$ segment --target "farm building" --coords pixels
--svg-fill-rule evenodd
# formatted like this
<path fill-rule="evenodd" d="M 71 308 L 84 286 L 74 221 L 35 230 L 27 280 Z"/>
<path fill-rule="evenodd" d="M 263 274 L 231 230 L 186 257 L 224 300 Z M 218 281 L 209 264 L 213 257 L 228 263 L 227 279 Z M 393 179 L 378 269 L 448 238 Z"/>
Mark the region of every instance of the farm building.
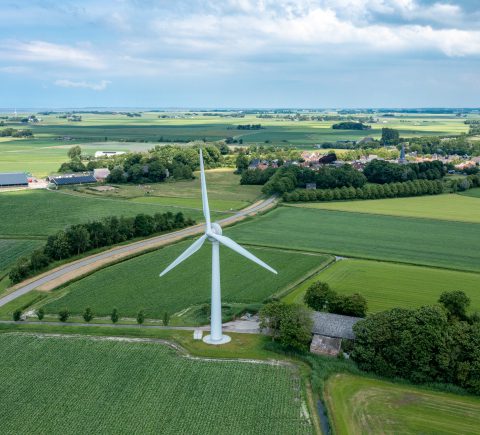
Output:
<path fill-rule="evenodd" d="M 95 152 L 95 158 L 110 157 L 111 157 L 124 154 L 126 153 L 122 151 L 99 151 Z"/>
<path fill-rule="evenodd" d="M 94 173 L 93 174 L 94 178 L 98 181 L 103 181 L 107 178 L 110 173 L 110 170 L 107 168 L 96 168 L 98 169 L 94 169 Z"/>
<path fill-rule="evenodd" d="M 340 352 L 342 339 L 348 339 L 352 340 L 356 337 L 353 331 L 353 326 L 359 321 L 364 319 L 360 318 L 322 312 L 314 312 L 313 317 L 313 326 L 312 331 L 313 337 L 310 349 L 312 353 L 331 355 L 336 355 Z"/>
<path fill-rule="evenodd" d="M 67 174 L 57 175 L 49 177 L 48 180 L 58 186 L 56 187 L 66 185 L 81 184 L 96 183 L 97 181 L 91 172 L 84 172 L 86 173 Z"/>
<path fill-rule="evenodd" d="M 28 187 L 28 180 L 26 174 L 22 173 L 0 173 L 0 188 L 5 187 Z"/>

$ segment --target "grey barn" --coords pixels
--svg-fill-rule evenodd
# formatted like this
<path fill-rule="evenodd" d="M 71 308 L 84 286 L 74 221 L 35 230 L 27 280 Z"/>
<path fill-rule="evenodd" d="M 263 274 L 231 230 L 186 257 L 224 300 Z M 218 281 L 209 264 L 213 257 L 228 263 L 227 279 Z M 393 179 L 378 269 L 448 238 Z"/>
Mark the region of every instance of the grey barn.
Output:
<path fill-rule="evenodd" d="M 360 318 L 322 312 L 314 312 L 312 317 L 314 322 L 312 330 L 313 337 L 310 350 L 313 353 L 332 355 L 336 355 L 340 352 L 342 339 L 355 339 L 355 335 L 353 331 L 353 326 L 359 321 L 364 319 Z"/>
<path fill-rule="evenodd" d="M 28 181 L 27 177 L 25 173 L 0 173 L 0 187 L 24 187 L 22 186 L 28 187 Z"/>

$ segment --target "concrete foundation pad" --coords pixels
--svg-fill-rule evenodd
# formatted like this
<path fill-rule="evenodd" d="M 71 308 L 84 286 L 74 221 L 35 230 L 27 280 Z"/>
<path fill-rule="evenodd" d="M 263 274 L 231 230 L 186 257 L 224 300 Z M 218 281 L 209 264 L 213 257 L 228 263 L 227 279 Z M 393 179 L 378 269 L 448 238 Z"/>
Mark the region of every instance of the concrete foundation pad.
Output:
<path fill-rule="evenodd" d="M 211 339 L 211 335 L 208 335 L 203 338 L 203 341 L 208 344 L 217 345 L 225 344 L 231 341 L 231 337 L 223 334 L 220 340 L 213 340 Z"/>

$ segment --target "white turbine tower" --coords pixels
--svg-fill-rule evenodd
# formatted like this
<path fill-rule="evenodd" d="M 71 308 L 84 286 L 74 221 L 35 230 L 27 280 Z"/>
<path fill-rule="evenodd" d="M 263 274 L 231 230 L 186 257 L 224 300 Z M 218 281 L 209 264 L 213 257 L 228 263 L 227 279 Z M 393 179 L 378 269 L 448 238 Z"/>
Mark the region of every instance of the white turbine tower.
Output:
<path fill-rule="evenodd" d="M 211 329 L 210 334 L 203 338 L 204 342 L 217 345 L 227 343 L 232 339 L 228 336 L 222 334 L 221 296 L 219 246 L 221 244 L 227 247 L 272 272 L 278 274 L 275 270 L 249 252 L 231 239 L 222 235 L 222 229 L 218 223 L 211 223 L 203 161 L 202 150 L 200 149 L 201 188 L 202 194 L 203 211 L 206 223 L 205 234 L 197 240 L 160 274 L 161 277 L 200 249 L 207 238 L 211 242 L 212 248 L 212 270 L 211 293 Z"/>

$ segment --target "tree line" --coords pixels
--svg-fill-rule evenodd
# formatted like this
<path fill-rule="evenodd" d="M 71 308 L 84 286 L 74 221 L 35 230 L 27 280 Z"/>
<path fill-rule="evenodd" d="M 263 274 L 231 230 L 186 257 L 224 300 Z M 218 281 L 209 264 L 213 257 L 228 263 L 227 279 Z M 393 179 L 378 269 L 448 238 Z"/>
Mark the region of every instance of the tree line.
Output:
<path fill-rule="evenodd" d="M 32 130 L 28 129 L 20 129 L 20 130 L 9 127 L 0 131 L 0 137 L 33 137 L 33 133 Z"/>
<path fill-rule="evenodd" d="M 175 213 L 167 212 L 153 215 L 139 214 L 134 217 L 118 217 L 114 216 L 106 217 L 101 220 L 80 224 L 73 225 L 48 237 L 47 241 L 44 247 L 36 250 L 28 256 L 20 258 L 9 272 L 9 280 L 14 284 L 37 273 L 53 262 L 69 258 L 91 250 L 116 244 L 138 237 L 145 237 L 160 232 L 181 228 L 195 224 L 193 219 L 185 217 L 182 212 Z"/>
<path fill-rule="evenodd" d="M 445 186 L 441 180 L 416 180 L 412 181 L 383 184 L 368 184 L 360 188 L 348 187 L 329 189 L 315 189 L 317 190 L 298 189 L 292 192 L 284 192 L 283 197 L 284 201 L 288 202 L 305 201 L 330 201 L 360 199 L 374 199 L 404 197 L 427 195 L 436 195 L 444 192 Z"/>
<path fill-rule="evenodd" d="M 403 378 L 415 383 L 441 383 L 457 385 L 475 394 L 480 394 L 480 317 L 478 313 L 468 316 L 467 311 L 470 301 L 463 291 L 443 292 L 438 301 L 439 305 L 425 306 L 415 309 L 397 308 L 371 315 L 366 319 L 357 323 L 353 328 L 356 336 L 351 357 L 358 365 L 360 369 L 391 378 Z"/>

